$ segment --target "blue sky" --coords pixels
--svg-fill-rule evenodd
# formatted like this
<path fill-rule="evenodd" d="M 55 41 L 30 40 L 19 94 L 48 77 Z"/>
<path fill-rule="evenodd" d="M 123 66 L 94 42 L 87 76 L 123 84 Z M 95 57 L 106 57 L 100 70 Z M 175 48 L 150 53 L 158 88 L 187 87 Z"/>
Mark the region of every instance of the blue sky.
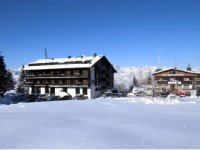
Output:
<path fill-rule="evenodd" d="M 44 48 L 47 48 L 49 57 L 67 57 L 68 55 L 77 56 L 84 54 L 87 55 L 95 52 L 98 54 L 105 54 L 113 64 L 121 66 L 142 66 L 147 65 L 158 66 L 158 51 L 160 51 L 161 61 L 161 66 L 174 66 L 176 61 L 177 67 L 185 67 L 189 61 L 193 67 L 200 67 L 200 0 L 0 0 L 0 50 L 3 50 L 7 67 L 18 67 L 27 63 L 44 57 Z"/>

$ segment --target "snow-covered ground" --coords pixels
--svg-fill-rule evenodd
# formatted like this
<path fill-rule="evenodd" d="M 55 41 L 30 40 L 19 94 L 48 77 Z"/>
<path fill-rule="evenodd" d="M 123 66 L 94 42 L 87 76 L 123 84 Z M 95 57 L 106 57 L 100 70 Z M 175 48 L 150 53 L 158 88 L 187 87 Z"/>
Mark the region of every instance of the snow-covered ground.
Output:
<path fill-rule="evenodd" d="M 77 101 L 73 100 L 69 101 L 35 102 L 37 103 L 22 103 L 10 105 L 0 105 L 0 148 L 200 148 L 200 99 L 196 98 L 185 98 L 170 100 L 172 99 L 127 98 L 111 99 L 101 99 Z"/>

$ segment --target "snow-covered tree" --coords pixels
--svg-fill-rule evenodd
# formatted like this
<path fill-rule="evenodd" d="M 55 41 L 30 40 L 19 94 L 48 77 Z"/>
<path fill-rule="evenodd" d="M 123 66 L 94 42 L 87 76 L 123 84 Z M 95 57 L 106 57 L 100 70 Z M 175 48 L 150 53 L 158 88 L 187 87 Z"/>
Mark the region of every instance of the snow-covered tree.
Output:
<path fill-rule="evenodd" d="M 7 88 L 6 90 L 7 75 L 6 65 L 4 61 L 4 57 L 0 54 L 0 93 L 2 93 L 6 92 Z"/>
<path fill-rule="evenodd" d="M 135 76 L 134 78 L 133 76 L 133 86 L 136 87 L 138 86 L 138 81 Z"/>
<path fill-rule="evenodd" d="M 138 86 L 138 81 L 134 75 L 133 78 L 132 83 L 129 89 L 129 93 L 130 92 L 134 89 L 133 88 Z"/>
<path fill-rule="evenodd" d="M 7 71 L 6 75 L 7 73 L 6 78 L 6 85 L 5 83 L 6 87 L 6 91 L 10 90 L 14 90 L 15 82 L 11 71 L 9 70 L 7 70 Z"/>
<path fill-rule="evenodd" d="M 24 69 L 24 65 L 23 65 L 21 70 L 18 82 L 17 91 L 17 92 L 25 94 L 23 93 L 27 93 L 27 87 L 25 85 L 25 71 L 22 69 Z"/>
<path fill-rule="evenodd" d="M 151 75 L 148 75 L 147 80 L 147 85 L 151 85 L 152 84 L 152 80 L 153 80 Z"/>

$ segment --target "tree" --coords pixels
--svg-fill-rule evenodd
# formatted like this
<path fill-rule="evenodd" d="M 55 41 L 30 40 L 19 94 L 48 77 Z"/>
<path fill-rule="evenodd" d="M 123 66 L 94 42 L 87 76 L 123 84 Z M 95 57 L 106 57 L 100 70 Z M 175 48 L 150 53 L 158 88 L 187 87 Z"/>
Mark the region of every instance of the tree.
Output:
<path fill-rule="evenodd" d="M 138 81 L 135 76 L 134 78 L 133 76 L 133 86 L 136 87 L 138 86 Z"/>
<path fill-rule="evenodd" d="M 12 72 L 9 70 L 7 70 L 7 71 L 6 75 L 7 73 L 6 80 L 6 91 L 10 90 L 14 90 L 15 82 L 13 78 Z"/>
<path fill-rule="evenodd" d="M 129 88 L 129 92 L 131 92 L 132 91 L 134 87 L 138 86 L 138 82 L 136 78 L 135 77 L 134 75 L 131 86 Z"/>
<path fill-rule="evenodd" d="M 17 92 L 22 93 L 24 94 L 28 92 L 27 89 L 26 85 L 25 84 L 25 71 L 22 69 L 24 69 L 24 65 L 23 65 L 21 70 L 18 82 L 17 91 Z"/>
<path fill-rule="evenodd" d="M 198 96 L 199 98 L 200 94 L 200 87 L 197 87 L 196 90 L 196 96 Z"/>
<path fill-rule="evenodd" d="M 6 66 L 4 61 L 4 57 L 0 54 L 0 93 L 5 93 L 7 89 L 6 88 L 7 77 L 7 73 Z"/>
<path fill-rule="evenodd" d="M 147 85 L 151 85 L 152 83 L 152 79 L 151 75 L 148 75 L 147 80 Z"/>

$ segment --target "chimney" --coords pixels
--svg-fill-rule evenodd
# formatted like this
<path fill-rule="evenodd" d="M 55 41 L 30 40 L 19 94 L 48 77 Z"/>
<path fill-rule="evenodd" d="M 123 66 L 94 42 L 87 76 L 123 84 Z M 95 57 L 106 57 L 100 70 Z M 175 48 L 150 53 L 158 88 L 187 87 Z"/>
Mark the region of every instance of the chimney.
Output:
<path fill-rule="evenodd" d="M 188 71 L 192 71 L 192 69 L 190 65 L 190 63 L 189 63 L 186 69 Z"/>
<path fill-rule="evenodd" d="M 97 53 L 93 53 L 92 56 L 95 57 L 97 56 Z"/>

